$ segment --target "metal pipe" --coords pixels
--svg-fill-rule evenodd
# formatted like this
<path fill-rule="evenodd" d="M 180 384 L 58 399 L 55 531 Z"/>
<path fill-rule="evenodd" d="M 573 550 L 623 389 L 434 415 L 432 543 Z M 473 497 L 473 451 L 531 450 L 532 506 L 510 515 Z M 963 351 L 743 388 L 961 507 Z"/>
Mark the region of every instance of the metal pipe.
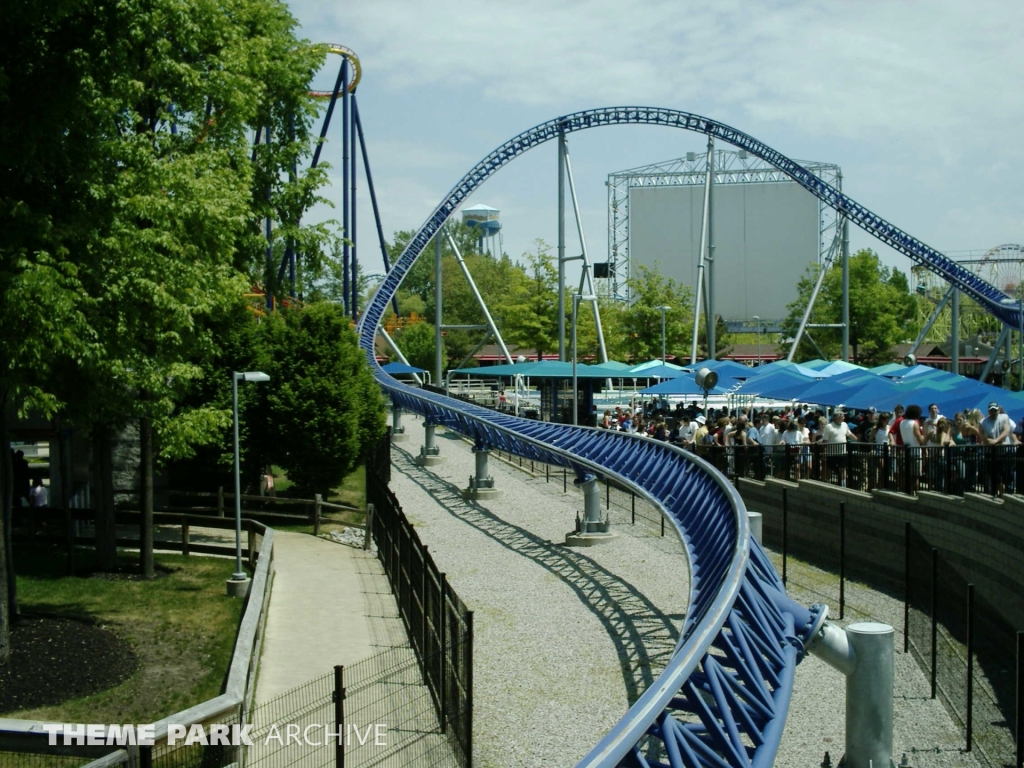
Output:
<path fill-rule="evenodd" d="M 558 283 L 557 290 L 558 294 L 557 301 L 559 354 L 559 360 L 564 362 L 566 354 L 565 343 L 565 312 L 566 308 L 565 293 L 565 184 L 564 174 L 566 143 L 564 131 L 559 131 L 557 150 L 558 172 L 558 201 L 557 222 L 558 230 L 557 239 Z"/>
<path fill-rule="evenodd" d="M 341 97 L 343 114 L 342 119 L 342 148 L 343 152 L 342 169 L 342 184 L 343 200 L 342 223 L 344 235 L 343 248 L 343 300 L 344 310 L 347 315 L 350 309 L 350 287 L 349 282 L 350 260 L 351 254 L 349 241 L 350 233 L 349 208 L 349 122 L 348 79 L 348 58 L 343 56 L 342 67 L 342 90 Z"/>
<path fill-rule="evenodd" d="M 841 321 L 843 326 L 841 347 L 843 360 L 848 362 L 850 355 L 850 303 L 849 244 L 848 221 L 843 214 L 840 228 L 842 236 L 841 258 L 842 270 L 842 312 Z M 842 190 L 842 172 L 837 170 L 837 189 Z"/>
<path fill-rule="evenodd" d="M 583 293 L 584 287 L 589 295 L 596 295 L 593 282 L 592 266 L 589 259 L 585 238 L 568 148 L 566 143 L 564 151 L 565 170 L 568 178 L 570 194 L 581 247 L 581 256 L 583 263 L 580 282 L 579 293 Z M 602 364 L 608 362 L 607 352 L 600 315 L 598 302 L 595 300 L 592 304 L 598 343 L 599 360 Z"/>
<path fill-rule="evenodd" d="M 435 260 L 434 271 L 435 293 L 435 380 L 440 382 L 442 374 L 442 333 L 443 311 L 442 305 L 443 301 L 442 286 L 442 249 L 441 238 L 439 234 L 435 236 Z"/>
<path fill-rule="evenodd" d="M 706 174 L 704 208 L 702 218 L 702 228 L 700 249 L 698 261 L 698 271 L 695 289 L 695 302 L 693 331 L 691 345 L 691 364 L 697 364 L 699 326 L 701 311 L 701 298 L 706 293 L 705 276 L 708 227 L 708 215 L 711 178 L 710 172 Z M 709 137 L 709 164 L 712 143 Z"/>
<path fill-rule="evenodd" d="M 240 375 L 238 372 L 232 372 L 232 398 L 233 420 L 234 474 L 235 528 L 235 547 L 236 559 L 235 570 L 230 579 L 237 581 L 243 581 L 248 578 L 242 567 L 241 560 L 241 502 L 240 469 L 239 430 L 238 399 L 238 383 Z"/>
<path fill-rule="evenodd" d="M 716 360 L 716 322 L 714 270 L 713 203 L 714 173 L 714 139 L 709 136 L 708 147 L 707 214 L 708 248 L 706 276 L 707 280 L 707 294 L 705 298 L 707 308 L 708 320 L 707 334 L 708 344 L 708 359 Z"/>
<path fill-rule="evenodd" d="M 347 239 L 351 241 L 351 260 L 350 264 L 351 276 L 351 316 L 353 320 L 358 320 L 359 287 L 358 272 L 357 223 L 357 137 L 352 110 L 349 110 L 349 138 L 350 144 L 349 161 L 351 165 L 350 170 L 350 233 L 346 233 Z M 350 102 L 354 97 L 354 93 L 347 98 Z"/>
<path fill-rule="evenodd" d="M 355 127 L 358 135 L 364 169 L 367 179 L 367 184 L 374 216 L 379 243 L 386 272 L 390 272 L 391 268 L 376 195 L 363 131 L 355 93 L 352 93 L 352 108 Z M 395 315 L 399 314 L 397 298 L 393 296 L 392 305 Z"/>
<path fill-rule="evenodd" d="M 1024 391 L 1024 297 L 1021 301 L 1020 323 L 1018 331 L 1018 391 Z"/>
<path fill-rule="evenodd" d="M 959 376 L 960 370 L 960 337 L 959 333 L 960 327 L 960 292 L 957 286 L 953 284 L 952 289 L 951 312 L 951 371 Z"/>
<path fill-rule="evenodd" d="M 787 356 L 787 361 L 792 362 L 804 334 L 823 282 L 834 257 L 836 250 L 840 248 L 840 235 L 838 231 L 823 262 L 796 335 Z"/>
<path fill-rule="evenodd" d="M 315 149 L 310 168 L 315 169 L 318 164 L 338 95 L 344 85 L 347 91 L 347 84 L 344 83 L 344 79 L 346 70 L 346 58 L 342 56 L 342 60 L 339 70 L 335 85 L 330 98 L 317 145 Z M 256 143 L 259 144 L 259 133 L 257 133 L 257 138 Z"/>
<path fill-rule="evenodd" d="M 401 362 L 409 366 L 409 362 L 396 343 L 382 326 L 378 326 L 377 330 L 383 337 L 387 345 L 398 357 Z M 418 385 L 422 385 L 423 381 L 418 374 L 411 374 Z"/>
<path fill-rule="evenodd" d="M 846 693 L 846 742 L 845 765 L 854 768 L 884 767 L 891 765 L 893 720 L 894 659 L 894 629 L 889 625 L 871 622 L 851 624 L 845 631 L 856 660 L 855 669 L 847 678 Z"/>
<path fill-rule="evenodd" d="M 1009 331 L 1009 326 L 1004 324 L 994 345 L 991 353 L 980 375 L 979 380 L 983 383 L 987 383 L 987 379 L 990 374 L 995 362 L 999 355 L 1005 339 L 1007 338 Z"/>
<path fill-rule="evenodd" d="M 971 752 L 973 739 L 973 699 L 974 677 L 973 669 L 974 649 L 974 631 L 975 623 L 974 604 L 974 584 L 968 584 L 967 603 L 966 653 L 967 661 L 965 732 L 965 752 Z"/>
<path fill-rule="evenodd" d="M 479 292 L 471 275 L 455 242 L 447 228 L 445 228 L 444 233 L 447 240 L 453 251 L 456 261 L 465 277 L 478 304 L 483 312 L 486 323 L 496 340 L 503 355 L 510 364 L 514 362 L 492 318 L 482 297 Z"/>
<path fill-rule="evenodd" d="M 908 352 L 908 354 L 915 354 L 942 311 L 950 300 L 952 295 L 956 287 L 951 285 L 933 310 Z"/>

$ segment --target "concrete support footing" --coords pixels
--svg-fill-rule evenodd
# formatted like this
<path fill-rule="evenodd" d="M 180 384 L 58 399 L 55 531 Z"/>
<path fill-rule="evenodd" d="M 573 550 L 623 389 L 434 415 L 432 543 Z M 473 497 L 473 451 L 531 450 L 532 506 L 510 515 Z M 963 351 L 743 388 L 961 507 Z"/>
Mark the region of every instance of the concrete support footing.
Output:
<path fill-rule="evenodd" d="M 392 413 L 392 424 L 391 437 L 392 443 L 403 442 L 407 439 L 404 428 L 401 424 L 401 409 L 393 406 Z"/>
<path fill-rule="evenodd" d="M 246 598 L 251 584 L 251 580 L 247 578 L 243 580 L 230 579 L 226 580 L 226 592 L 229 597 Z"/>
<path fill-rule="evenodd" d="M 574 483 L 582 488 L 584 499 L 584 512 L 582 519 L 577 512 L 576 530 L 566 534 L 566 546 L 592 546 L 610 541 L 618 536 L 610 531 L 610 521 L 607 516 L 602 520 L 600 512 L 600 490 L 595 476 L 587 473 L 582 480 L 578 480 Z"/>
<path fill-rule="evenodd" d="M 419 466 L 431 466 L 439 464 L 445 461 L 445 457 L 439 455 L 440 447 L 436 445 L 435 438 L 436 425 L 432 423 L 428 422 L 424 426 L 424 445 L 421 446 L 420 453 L 415 459 L 415 463 Z"/>
<path fill-rule="evenodd" d="M 501 495 L 501 491 L 494 487 L 494 479 L 489 475 L 488 466 L 489 449 L 485 446 L 479 445 L 472 449 L 474 454 L 476 474 L 469 477 L 469 486 L 460 493 L 464 499 L 473 500 L 492 498 Z"/>

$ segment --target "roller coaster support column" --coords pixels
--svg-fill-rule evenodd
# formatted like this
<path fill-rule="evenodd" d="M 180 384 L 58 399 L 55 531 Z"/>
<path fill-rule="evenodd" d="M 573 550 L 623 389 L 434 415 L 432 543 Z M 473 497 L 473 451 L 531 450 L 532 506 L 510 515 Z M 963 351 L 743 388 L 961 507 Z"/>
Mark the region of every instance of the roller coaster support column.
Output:
<path fill-rule="evenodd" d="M 606 516 L 602 521 L 600 508 L 601 504 L 600 491 L 597 478 L 593 473 L 577 470 L 577 479 L 573 482 L 576 486 L 581 488 L 584 498 L 584 512 L 582 520 L 577 511 L 576 530 L 566 535 L 566 545 L 571 546 L 591 546 L 609 541 L 616 538 L 616 534 L 610 532 L 610 520 Z"/>
<path fill-rule="evenodd" d="M 350 165 L 350 229 L 346 234 L 346 238 L 351 241 L 350 277 L 351 291 L 350 309 L 352 320 L 357 321 L 359 316 L 358 275 L 357 218 L 357 135 L 354 122 L 354 106 L 349 112 L 349 129 L 350 145 L 349 149 Z M 348 97 L 348 101 L 354 105 L 355 94 L 354 90 Z"/>
<path fill-rule="evenodd" d="M 392 442 L 404 442 L 407 438 L 404 427 L 401 424 L 401 408 L 398 406 L 393 404 L 392 409 Z"/>
<path fill-rule="evenodd" d="M 564 363 L 566 359 L 566 336 L 565 332 L 566 312 L 565 269 L 565 159 L 566 143 L 564 131 L 559 131 L 557 152 L 558 158 L 558 235 L 557 250 L 558 272 L 558 297 L 557 301 L 558 325 L 559 360 Z"/>
<path fill-rule="evenodd" d="M 349 74 L 349 65 L 348 58 L 343 56 L 342 63 L 342 89 L 340 98 L 342 102 L 342 147 L 343 151 L 342 170 L 342 183 L 343 201 L 342 222 L 345 239 L 343 245 L 343 306 L 347 315 L 352 309 L 350 302 L 350 231 L 349 172 L 350 168 L 349 157 L 349 139 L 350 115 L 348 94 Z"/>
<path fill-rule="evenodd" d="M 955 284 L 952 288 L 951 315 L 951 371 L 959 376 L 960 370 L 960 338 L 959 333 L 960 327 L 960 302 L 959 289 Z"/>
<path fill-rule="evenodd" d="M 443 301 L 442 282 L 442 251 L 441 234 L 437 233 L 435 237 L 435 263 L 434 267 L 435 299 L 435 367 L 434 380 L 439 383 L 442 379 L 442 330 L 443 318 L 442 305 Z"/>
<path fill-rule="evenodd" d="M 709 136 L 708 145 L 707 214 L 708 249 L 707 260 L 707 290 L 706 303 L 708 314 L 707 341 L 708 345 L 708 359 L 716 360 L 716 316 L 714 278 L 714 256 L 713 211 L 714 163 L 714 138 Z"/>
<path fill-rule="evenodd" d="M 479 441 L 472 449 L 474 454 L 476 474 L 469 478 L 469 486 L 462 491 L 462 498 L 475 500 L 495 497 L 500 495 L 501 491 L 494 487 L 494 479 L 489 474 L 488 467 L 489 447 Z"/>
<path fill-rule="evenodd" d="M 709 149 L 707 162 L 708 168 L 705 184 L 705 192 L 700 251 L 698 262 L 698 271 L 695 289 L 696 296 L 695 301 L 694 323 L 691 348 L 691 364 L 697 364 L 699 328 L 701 309 L 701 298 L 705 300 L 705 315 L 710 318 L 709 310 L 711 303 L 708 293 L 708 283 L 710 279 L 705 277 L 705 272 L 709 267 L 707 256 L 707 243 L 709 220 L 711 173 L 713 146 L 712 140 L 709 136 L 708 145 Z M 710 323 L 706 318 L 705 325 L 710 327 Z"/>
<path fill-rule="evenodd" d="M 1009 326 L 1004 324 L 996 341 L 992 348 L 992 351 L 980 375 L 979 380 L 984 383 L 988 383 L 987 380 L 996 361 L 1009 334 Z"/>
<path fill-rule="evenodd" d="M 439 456 L 440 450 L 435 441 L 436 424 L 429 416 L 424 423 L 424 444 L 421 446 L 420 455 L 416 457 L 415 462 L 418 466 L 430 466 L 439 464 L 445 461 L 445 457 Z"/>
<path fill-rule="evenodd" d="M 894 659 L 894 629 L 889 625 L 871 622 L 850 624 L 845 630 L 826 621 L 808 645 L 808 650 L 845 675 L 847 679 L 846 692 L 846 727 L 845 754 L 842 764 L 847 768 L 891 767 L 892 745 Z"/>
<path fill-rule="evenodd" d="M 844 215 L 841 222 L 842 231 L 842 248 L 841 252 L 842 276 L 842 315 L 841 319 L 842 325 L 842 359 L 847 362 L 850 357 L 850 307 L 849 303 L 850 295 L 849 252 L 849 238 L 848 221 Z M 837 187 L 841 192 L 842 186 L 842 176 L 840 171 L 837 175 Z"/>
<path fill-rule="evenodd" d="M 1024 298 L 1021 301 L 1021 310 L 1018 340 L 1018 391 L 1024 391 Z"/>
<path fill-rule="evenodd" d="M 592 305 L 598 344 L 599 363 L 608 363 L 607 352 L 600 315 L 600 311 L 593 282 L 593 269 L 589 259 L 571 164 L 567 143 L 564 152 L 565 171 L 567 176 L 581 250 L 582 265 L 578 293 L 583 294 L 585 288 L 587 294 L 595 295 Z"/>

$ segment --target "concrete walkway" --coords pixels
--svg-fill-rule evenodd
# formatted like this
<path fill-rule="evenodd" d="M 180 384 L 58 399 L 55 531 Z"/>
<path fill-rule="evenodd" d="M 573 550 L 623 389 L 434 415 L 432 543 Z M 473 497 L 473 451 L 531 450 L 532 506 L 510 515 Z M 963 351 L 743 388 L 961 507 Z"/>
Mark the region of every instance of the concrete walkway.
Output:
<path fill-rule="evenodd" d="M 277 532 L 275 538 L 275 574 L 261 659 L 256 698 L 261 703 L 331 671 L 335 665 L 350 665 L 384 649 L 408 645 L 405 632 L 381 565 L 374 555 L 356 548 L 295 532 Z"/>

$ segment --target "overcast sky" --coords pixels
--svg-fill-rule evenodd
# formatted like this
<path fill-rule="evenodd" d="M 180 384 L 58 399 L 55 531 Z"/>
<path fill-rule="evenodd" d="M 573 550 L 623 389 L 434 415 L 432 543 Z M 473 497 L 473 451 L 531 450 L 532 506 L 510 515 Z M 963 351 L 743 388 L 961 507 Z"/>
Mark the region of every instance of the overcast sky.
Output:
<path fill-rule="evenodd" d="M 341 43 L 358 53 L 363 70 L 358 99 L 387 238 L 397 229 L 417 229 L 454 183 L 490 151 L 519 132 L 559 115 L 581 109 L 621 105 L 657 106 L 694 112 L 733 125 L 792 158 L 837 163 L 844 173 L 844 192 L 941 252 L 979 251 L 1024 240 L 1020 179 L 1024 164 L 1020 136 L 1024 119 L 1024 3 L 1006 0 L 849 2 L 671 2 L 616 0 L 480 2 L 434 2 L 290 0 L 301 34 L 311 40 Z M 666 128 L 639 126 L 601 128 L 570 135 L 569 144 L 592 260 L 604 261 L 607 253 L 607 173 L 670 159 L 705 148 L 705 136 Z M 540 237 L 553 246 L 557 238 L 556 151 L 553 141 L 527 153 L 489 180 L 467 204 L 485 203 L 501 210 L 505 251 L 517 258 Z M 370 271 L 382 269 L 364 182 L 360 177 L 358 234 L 361 258 Z M 911 263 L 852 227 L 851 248 L 871 247 L 906 272 Z M 340 201 L 340 123 L 325 154 L 335 167 L 333 197 Z M 337 72 L 337 57 L 330 57 L 317 83 L 328 90 Z"/>

